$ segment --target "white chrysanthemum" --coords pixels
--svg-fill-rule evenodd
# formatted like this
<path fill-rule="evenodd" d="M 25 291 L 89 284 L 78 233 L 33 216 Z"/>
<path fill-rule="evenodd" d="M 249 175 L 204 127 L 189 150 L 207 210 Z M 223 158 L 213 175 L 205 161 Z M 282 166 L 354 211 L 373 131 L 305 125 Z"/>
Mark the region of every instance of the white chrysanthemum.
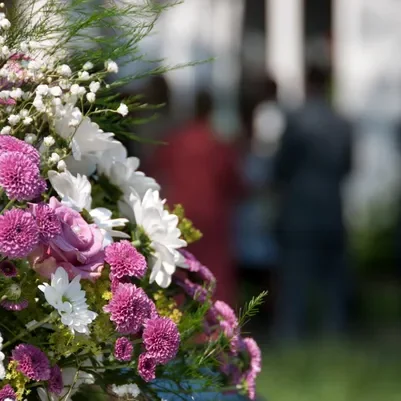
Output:
<path fill-rule="evenodd" d="M 67 140 L 71 140 L 72 154 L 66 161 L 69 168 L 73 173 L 82 173 L 89 176 L 96 170 L 96 165 L 99 160 L 99 154 L 114 147 L 121 146 L 120 142 L 114 139 L 114 133 L 106 133 L 101 130 L 97 124 L 92 122 L 87 116 L 82 119 L 77 127 L 71 127 L 71 120 L 77 120 L 79 109 L 75 108 L 71 105 L 68 105 L 63 108 L 63 116 L 55 121 L 55 127 L 57 134 Z"/>
<path fill-rule="evenodd" d="M 115 230 L 116 227 L 122 227 L 129 221 L 124 218 L 112 219 L 112 212 L 105 208 L 91 208 L 92 199 L 91 194 L 91 185 L 87 177 L 83 175 L 74 176 L 68 170 L 61 173 L 51 170 L 48 174 L 49 180 L 53 188 L 61 198 L 62 203 L 80 212 L 84 209 L 88 211 L 92 218 L 103 234 L 104 240 L 103 246 L 106 246 L 113 242 L 113 237 L 126 238 L 131 238 L 128 234 Z"/>
<path fill-rule="evenodd" d="M 171 276 L 175 271 L 177 266 L 185 267 L 184 258 L 178 250 L 187 245 L 185 241 L 180 238 L 181 233 L 177 226 L 178 224 L 178 216 L 171 214 L 164 208 L 165 201 L 161 200 L 158 191 L 148 190 L 142 200 L 136 192 L 132 192 L 129 197 L 126 196 L 124 201 L 119 203 L 120 210 L 127 217 L 134 220 L 146 233 L 151 241 L 151 246 L 154 251 L 150 265 L 152 269 L 150 277 L 150 282 L 155 282 L 160 286 L 164 288 L 168 287 L 171 282 Z"/>
<path fill-rule="evenodd" d="M 139 158 L 131 157 L 126 158 L 124 151 L 118 153 L 116 148 L 116 152 L 111 152 L 105 157 L 99 159 L 98 172 L 107 176 L 113 184 L 117 186 L 122 190 L 124 194 L 128 195 L 132 192 L 132 188 L 142 199 L 148 189 L 157 190 L 161 188 L 154 179 L 145 175 L 143 172 L 137 170 L 140 164 Z"/>
<path fill-rule="evenodd" d="M 3 338 L 0 332 L 0 380 L 3 380 L 5 377 L 6 373 L 5 368 L 3 363 L 5 356 L 3 352 L 1 352 L 2 348 L 3 340 Z"/>
<path fill-rule="evenodd" d="M 89 334 L 89 330 L 88 325 L 92 323 L 98 315 L 95 312 L 88 310 L 88 306 L 86 303 L 86 293 L 81 289 L 80 280 L 80 276 L 76 276 L 70 283 L 67 273 L 64 268 L 58 267 L 56 271 L 52 276 L 50 286 L 47 282 L 37 287 L 43 292 L 47 302 L 56 309 L 61 317 L 61 321 L 64 325 L 68 326 L 73 333 L 77 332 L 84 334 Z"/>
<path fill-rule="evenodd" d="M 61 198 L 61 202 L 66 205 L 79 212 L 85 209 L 89 211 L 91 208 L 92 199 L 91 194 L 91 185 L 86 176 L 78 174 L 75 178 L 68 170 L 61 173 L 52 170 L 48 172 L 49 180 L 53 188 Z"/>
<path fill-rule="evenodd" d="M 39 397 L 41 401 L 71 401 L 71 397 L 76 393 L 81 385 L 85 384 L 92 385 L 95 381 L 94 376 L 88 373 L 81 371 L 77 372 L 76 368 L 71 367 L 69 368 L 62 368 L 62 379 L 64 387 L 61 394 L 58 396 L 52 393 L 48 392 L 42 387 L 37 390 Z M 66 396 L 69 394 L 69 397 Z"/>
<path fill-rule="evenodd" d="M 128 224 L 128 219 L 122 218 L 112 219 L 112 212 L 106 208 L 100 208 L 91 209 L 89 212 L 95 224 L 98 226 L 104 237 L 103 245 L 106 246 L 113 242 L 113 237 L 122 238 L 130 238 L 129 234 L 119 231 L 113 229 L 119 227 L 124 227 L 127 222 Z"/>
<path fill-rule="evenodd" d="M 118 386 L 114 384 L 113 384 L 111 389 L 116 395 L 120 397 L 131 396 L 135 398 L 139 396 L 140 392 L 140 390 L 137 384 L 127 384 Z"/>

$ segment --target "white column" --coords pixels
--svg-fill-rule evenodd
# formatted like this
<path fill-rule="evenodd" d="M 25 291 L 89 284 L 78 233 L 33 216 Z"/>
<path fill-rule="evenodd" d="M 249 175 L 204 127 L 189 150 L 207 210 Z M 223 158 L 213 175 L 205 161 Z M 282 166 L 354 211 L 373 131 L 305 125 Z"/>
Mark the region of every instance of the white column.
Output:
<path fill-rule="evenodd" d="M 238 114 L 238 94 L 240 74 L 240 52 L 242 32 L 242 21 L 244 9 L 243 0 L 220 0 L 213 3 L 213 30 L 210 44 L 213 50 L 213 53 L 216 58 L 212 65 L 212 84 L 216 106 L 216 120 L 218 131 L 231 140 L 232 135 L 238 133 L 238 127 L 239 123 Z"/>
<path fill-rule="evenodd" d="M 299 0 L 266 0 L 267 49 L 266 53 L 267 61 L 267 69 L 276 79 L 278 83 L 279 95 L 285 101 L 291 103 L 297 103 L 303 99 L 304 89 L 304 58 L 303 5 L 303 1 Z"/>

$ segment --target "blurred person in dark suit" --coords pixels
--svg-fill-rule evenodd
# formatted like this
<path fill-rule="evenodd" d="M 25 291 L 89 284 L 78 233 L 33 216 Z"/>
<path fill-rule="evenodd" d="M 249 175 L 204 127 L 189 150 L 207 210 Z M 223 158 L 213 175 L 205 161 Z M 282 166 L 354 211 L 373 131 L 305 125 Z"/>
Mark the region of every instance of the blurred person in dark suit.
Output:
<path fill-rule="evenodd" d="M 203 234 L 202 239 L 188 247 L 204 265 L 210 268 L 219 283 L 217 287 L 216 298 L 225 301 L 233 307 L 237 306 L 237 280 L 233 253 L 231 249 L 231 240 L 230 223 L 235 202 L 242 190 L 240 183 L 240 177 L 237 172 L 238 164 L 237 152 L 233 147 L 218 140 L 211 122 L 213 107 L 213 102 L 209 93 L 203 91 L 198 93 L 196 100 L 196 113 L 195 118 L 182 126 L 167 133 L 163 139 L 168 145 L 156 147 L 149 168 L 148 173 L 156 178 L 161 185 L 163 197 L 167 198 L 170 205 L 183 204 L 187 216 Z"/>
<path fill-rule="evenodd" d="M 275 162 L 274 173 L 280 196 L 280 208 L 277 229 L 277 235 L 281 250 L 276 325 L 277 333 L 282 339 L 297 340 L 305 334 L 310 290 L 318 292 L 323 315 L 321 327 L 326 334 L 341 333 L 344 328 L 346 317 L 346 233 L 344 223 L 341 190 L 343 181 L 351 169 L 352 161 L 351 126 L 335 112 L 326 98 L 326 92 L 329 82 L 328 71 L 312 66 L 307 73 L 307 97 L 303 106 L 287 117 L 285 128 Z"/>

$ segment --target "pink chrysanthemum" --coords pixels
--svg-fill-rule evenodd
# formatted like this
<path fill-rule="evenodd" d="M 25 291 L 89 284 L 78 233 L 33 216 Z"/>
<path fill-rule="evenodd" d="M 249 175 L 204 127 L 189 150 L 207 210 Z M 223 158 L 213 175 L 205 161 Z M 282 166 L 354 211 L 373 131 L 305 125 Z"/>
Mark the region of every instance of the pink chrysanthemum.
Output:
<path fill-rule="evenodd" d="M 247 391 L 247 394 L 250 400 L 254 400 L 256 396 L 256 375 L 254 372 L 250 371 L 243 376 L 241 381 L 245 384 L 245 387 Z"/>
<path fill-rule="evenodd" d="M 156 377 L 155 373 L 156 369 L 156 360 L 146 353 L 144 353 L 139 356 L 138 367 L 138 372 L 144 381 L 149 382 L 155 379 Z"/>
<path fill-rule="evenodd" d="M 13 209 L 0 216 L 0 253 L 11 258 L 22 258 L 27 256 L 38 244 L 39 238 L 38 228 L 33 216 L 29 213 L 21 209 Z"/>
<path fill-rule="evenodd" d="M 238 321 L 235 313 L 229 305 L 222 301 L 216 301 L 213 306 L 211 312 L 218 321 L 226 336 L 229 338 L 233 337 L 238 331 Z"/>
<path fill-rule="evenodd" d="M 180 251 L 185 258 L 185 262 L 188 266 L 190 272 L 195 273 L 198 275 L 201 280 L 212 284 L 215 284 L 216 280 L 215 276 L 213 274 L 208 268 L 198 261 L 196 257 L 192 254 L 186 250 L 180 250 Z"/>
<path fill-rule="evenodd" d="M 17 370 L 24 374 L 27 377 L 32 380 L 38 381 L 49 380 L 51 371 L 49 361 L 45 353 L 38 348 L 32 345 L 28 344 L 19 344 L 12 352 L 12 358 L 18 363 Z"/>
<path fill-rule="evenodd" d="M 12 136 L 6 135 L 2 135 L 0 138 L 0 154 L 4 152 L 18 152 L 23 154 L 27 156 L 34 164 L 38 166 L 40 162 L 40 155 L 38 151 L 31 145 L 27 143 Z"/>
<path fill-rule="evenodd" d="M 249 337 L 244 339 L 243 338 L 242 344 L 243 343 L 244 348 L 249 355 L 250 359 L 250 369 L 256 374 L 260 373 L 261 371 L 261 366 L 262 360 L 261 351 L 258 345 L 254 339 Z"/>
<path fill-rule="evenodd" d="M 17 301 L 11 300 L 4 300 L 0 302 L 0 306 L 4 309 L 10 311 L 21 311 L 25 309 L 29 306 L 29 302 L 25 299 L 20 299 L 22 300 L 15 300 Z"/>
<path fill-rule="evenodd" d="M 159 317 L 159 318 L 147 320 L 145 326 L 143 333 L 143 342 L 148 355 L 154 358 L 157 363 L 166 364 L 176 356 L 180 342 L 180 335 L 176 324 L 170 319 L 166 317 Z"/>
<path fill-rule="evenodd" d="M 47 182 L 41 177 L 39 177 L 38 180 L 36 187 L 36 190 L 33 197 L 32 198 L 33 201 L 39 202 L 41 201 L 40 198 L 43 193 L 47 190 Z"/>
<path fill-rule="evenodd" d="M 104 311 L 111 314 L 110 320 L 114 322 L 119 333 L 124 334 L 134 334 L 140 331 L 146 319 L 150 319 L 152 310 L 151 307 L 152 302 L 145 293 L 142 288 L 139 288 L 132 284 L 120 284 L 114 292 L 111 301 L 104 307 Z"/>
<path fill-rule="evenodd" d="M 15 401 L 17 400 L 17 396 L 14 390 L 11 386 L 12 385 L 7 384 L 7 385 L 3 387 L 0 391 L 0 401 L 10 400 Z"/>
<path fill-rule="evenodd" d="M 147 266 L 145 257 L 135 249 L 130 242 L 126 240 L 123 240 L 112 244 L 105 249 L 105 260 L 110 266 L 112 278 L 121 279 L 127 276 L 131 277 L 142 278 L 146 272 Z"/>
<path fill-rule="evenodd" d="M 114 348 L 114 355 L 117 360 L 121 361 L 128 362 L 132 359 L 133 347 L 132 343 L 125 337 L 121 337 L 116 340 Z"/>
<path fill-rule="evenodd" d="M 13 263 L 7 260 L 0 262 L 0 273 L 7 277 L 16 277 L 17 273 L 17 269 Z"/>
<path fill-rule="evenodd" d="M 33 199 L 38 196 L 43 190 L 43 180 L 40 176 L 39 167 L 25 154 L 18 152 L 5 152 L 0 155 L 0 186 L 3 187 L 7 195 L 11 199 L 16 199 L 20 201 Z"/>
<path fill-rule="evenodd" d="M 54 211 L 49 205 L 45 204 L 32 204 L 30 210 L 35 217 L 39 232 L 39 240 L 45 243 L 54 238 L 61 233 L 61 222 L 59 218 Z"/>
<path fill-rule="evenodd" d="M 59 395 L 61 394 L 64 387 L 63 382 L 61 371 L 58 365 L 54 365 L 51 369 L 50 374 L 50 378 L 48 382 L 48 390 L 52 393 L 58 396 Z"/>

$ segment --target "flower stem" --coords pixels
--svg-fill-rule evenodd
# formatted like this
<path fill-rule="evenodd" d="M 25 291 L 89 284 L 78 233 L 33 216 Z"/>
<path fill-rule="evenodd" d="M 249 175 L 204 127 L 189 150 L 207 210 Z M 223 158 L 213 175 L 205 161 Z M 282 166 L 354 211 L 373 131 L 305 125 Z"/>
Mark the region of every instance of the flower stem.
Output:
<path fill-rule="evenodd" d="M 6 205 L 1 212 L 1 214 L 2 214 L 7 210 L 14 204 L 15 200 L 16 199 L 11 199 Z"/>
<path fill-rule="evenodd" d="M 51 314 L 39 322 L 36 323 L 27 329 L 23 331 L 12 339 L 3 344 L 3 348 L 5 348 L 11 345 L 25 336 L 31 332 L 39 328 L 50 321 L 52 319 L 53 315 Z"/>

